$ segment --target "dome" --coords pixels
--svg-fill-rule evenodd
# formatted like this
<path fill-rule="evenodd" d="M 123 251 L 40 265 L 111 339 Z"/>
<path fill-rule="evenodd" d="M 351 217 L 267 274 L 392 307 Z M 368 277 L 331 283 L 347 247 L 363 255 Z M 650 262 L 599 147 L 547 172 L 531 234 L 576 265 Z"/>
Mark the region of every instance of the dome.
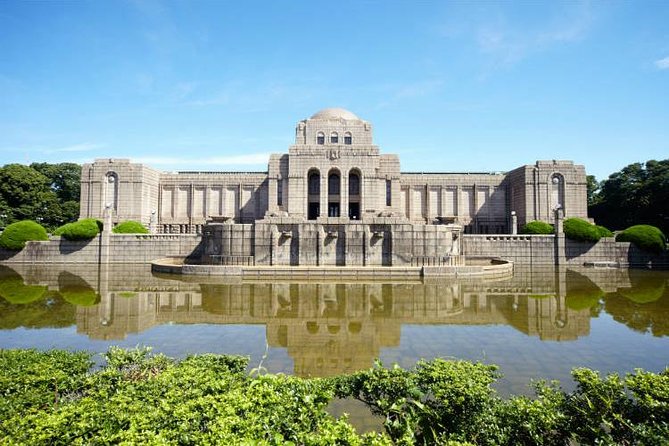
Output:
<path fill-rule="evenodd" d="M 355 114 L 345 109 L 341 108 L 328 108 L 321 110 L 312 115 L 310 119 L 324 119 L 322 120 L 331 119 L 357 120 L 361 120 Z"/>

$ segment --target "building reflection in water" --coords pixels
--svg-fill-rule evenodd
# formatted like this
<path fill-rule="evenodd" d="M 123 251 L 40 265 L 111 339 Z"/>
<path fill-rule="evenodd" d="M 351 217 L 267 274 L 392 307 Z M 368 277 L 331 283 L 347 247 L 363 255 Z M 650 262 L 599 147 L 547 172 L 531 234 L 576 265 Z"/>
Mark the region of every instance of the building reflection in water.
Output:
<path fill-rule="evenodd" d="M 447 324 L 470 325 L 509 324 L 524 333 L 546 340 L 570 340 L 588 334 L 590 314 L 587 309 L 573 310 L 567 307 L 565 293 L 559 293 L 559 282 L 554 279 L 531 286 L 517 282 L 488 284 L 471 282 L 403 283 L 270 283 L 208 284 L 162 281 L 152 287 L 140 289 L 132 295 L 120 290 L 101 290 L 100 305 L 77 308 L 77 331 L 98 339 L 119 339 L 130 333 L 137 333 L 159 324 L 264 324 L 269 346 L 285 348 L 294 362 L 294 373 L 301 376 L 324 376 L 368 368 L 379 355 L 382 347 L 399 347 L 402 324 Z"/>
<path fill-rule="evenodd" d="M 599 272 L 587 277 L 572 271 L 551 272 L 538 274 L 517 272 L 514 278 L 500 282 L 442 281 L 431 283 L 280 283 L 208 283 L 186 282 L 156 276 L 145 270 L 111 267 L 77 270 L 78 290 L 89 287 L 100 302 L 76 306 L 76 331 L 93 339 L 122 339 L 131 333 L 138 333 L 160 324 L 242 324 L 265 325 L 268 346 L 287 349 L 294 362 L 294 373 L 301 376 L 325 376 L 369 368 L 383 347 L 399 347 L 402 325 L 510 325 L 521 332 L 544 340 L 569 341 L 589 334 L 591 313 L 605 292 L 615 291 L 619 286 L 631 286 L 625 272 Z M 34 271 L 28 268 L 20 272 L 27 282 L 46 284 L 50 289 L 63 285 L 63 271 L 49 270 Z"/>

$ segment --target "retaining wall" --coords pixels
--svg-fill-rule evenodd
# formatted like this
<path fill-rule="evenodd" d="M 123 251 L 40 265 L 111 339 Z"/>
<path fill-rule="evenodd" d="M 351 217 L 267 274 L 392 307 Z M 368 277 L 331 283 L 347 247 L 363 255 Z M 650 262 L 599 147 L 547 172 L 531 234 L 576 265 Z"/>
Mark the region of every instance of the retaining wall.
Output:
<path fill-rule="evenodd" d="M 494 235 L 462 235 L 462 251 L 468 257 L 498 257 L 512 261 L 517 265 L 531 265 L 535 266 L 554 265 L 558 254 L 566 265 L 573 266 L 593 265 L 627 267 L 638 267 L 669 268 L 669 251 L 658 255 L 645 252 L 628 242 L 616 242 L 613 237 L 603 238 L 598 243 L 578 242 L 561 237 L 556 244 L 556 235 Z M 565 247 L 560 249 L 556 245 Z"/>
<path fill-rule="evenodd" d="M 101 234 L 89 241 L 70 241 L 60 237 L 53 237 L 48 241 L 35 241 L 27 242 L 25 248 L 19 252 L 0 249 L 0 261 L 8 263 L 42 264 L 77 263 L 86 264 L 109 263 L 117 263 L 121 264 L 136 263 L 146 264 L 158 258 L 174 256 L 187 257 L 197 252 L 199 248 L 201 237 L 197 235 L 138 235 L 116 234 L 107 235 Z"/>

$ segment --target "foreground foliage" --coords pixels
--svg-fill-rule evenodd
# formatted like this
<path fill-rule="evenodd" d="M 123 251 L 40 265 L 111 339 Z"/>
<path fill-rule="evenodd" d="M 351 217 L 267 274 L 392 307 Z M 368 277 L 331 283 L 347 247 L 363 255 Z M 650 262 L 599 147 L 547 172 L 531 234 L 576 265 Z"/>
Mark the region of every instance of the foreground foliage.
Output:
<path fill-rule="evenodd" d="M 149 232 L 140 222 L 136 221 L 129 220 L 127 221 L 123 221 L 113 228 L 112 232 L 119 234 L 148 234 Z"/>
<path fill-rule="evenodd" d="M 666 237 L 659 228 L 649 225 L 637 225 L 627 228 L 616 236 L 616 241 L 630 242 L 643 250 L 656 253 L 662 252 L 666 247 Z"/>
<path fill-rule="evenodd" d="M 27 241 L 34 241 L 32 240 L 43 241 L 48 240 L 48 236 L 45 228 L 41 225 L 33 221 L 27 220 L 13 223 L 6 227 L 0 236 L 0 246 L 10 250 L 20 250 L 24 248 Z"/>
<path fill-rule="evenodd" d="M 558 445 L 574 443 L 589 444 L 663 444 L 669 436 L 669 369 L 657 375 L 639 370 L 622 378 L 614 374 L 603 378 L 589 369 L 577 369 L 572 372 L 578 388 L 567 394 L 554 383 L 536 383 L 536 397 L 499 398 L 491 386 L 499 376 L 495 366 L 463 361 L 420 361 L 412 370 L 380 366 L 347 376 L 324 379 L 306 379 L 281 375 L 252 376 L 246 373 L 247 359 L 235 356 L 197 355 L 178 361 L 159 355 L 151 356 L 147 349 L 124 350 L 113 347 L 106 355 L 107 365 L 91 374 L 90 354 L 58 351 L 0 350 L 0 437 L 8 444 L 289 444 L 469 444 L 494 445 L 499 444 Z M 358 398 L 384 419 L 385 433 L 358 435 L 345 418 L 337 420 L 325 411 L 327 403 L 336 396 Z"/>

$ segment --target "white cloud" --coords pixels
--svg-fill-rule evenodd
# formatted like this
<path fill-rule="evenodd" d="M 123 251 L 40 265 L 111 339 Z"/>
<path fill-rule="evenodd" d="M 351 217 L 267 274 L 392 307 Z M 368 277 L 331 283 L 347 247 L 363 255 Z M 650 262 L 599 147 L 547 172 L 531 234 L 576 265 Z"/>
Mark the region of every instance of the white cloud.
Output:
<path fill-rule="evenodd" d="M 494 67 L 509 66 L 519 62 L 534 54 L 540 53 L 557 45 L 574 43 L 585 39 L 596 21 L 595 9 L 589 1 L 560 4 L 553 11 L 526 23 L 521 22 L 508 13 L 503 6 L 495 5 L 470 7 L 460 10 L 437 28 L 437 32 L 442 36 L 449 39 L 463 38 L 474 42 L 489 64 Z"/>
<path fill-rule="evenodd" d="M 661 70 L 669 69 L 669 56 L 665 57 L 656 61 L 655 62 L 656 67 Z"/>

